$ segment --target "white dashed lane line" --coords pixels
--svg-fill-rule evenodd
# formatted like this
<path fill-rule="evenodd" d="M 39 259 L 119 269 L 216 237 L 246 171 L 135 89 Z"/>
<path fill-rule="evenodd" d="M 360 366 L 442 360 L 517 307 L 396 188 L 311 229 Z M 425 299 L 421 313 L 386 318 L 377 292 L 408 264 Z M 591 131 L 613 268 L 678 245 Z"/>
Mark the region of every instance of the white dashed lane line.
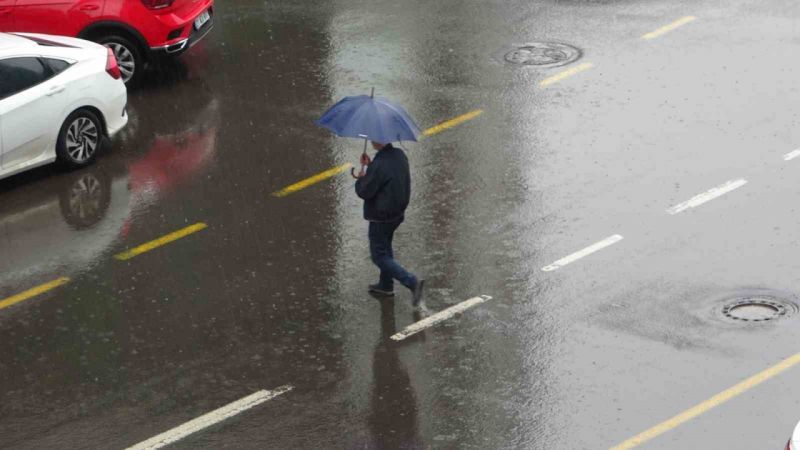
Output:
<path fill-rule="evenodd" d="M 409 337 L 450 318 L 472 307 L 492 299 L 492 297 L 487 295 L 482 295 L 464 301 L 412 324 L 396 334 L 391 336 L 391 339 L 395 341 L 401 341 Z"/>
<path fill-rule="evenodd" d="M 293 389 L 293 386 L 285 385 L 271 391 L 262 390 L 203 415 L 186 423 L 133 446 L 126 450 L 155 450 L 169 445 L 197 432 L 214 425 L 248 410 Z"/>
<path fill-rule="evenodd" d="M 732 180 L 698 195 L 685 202 L 681 203 L 670 208 L 666 212 L 671 215 L 674 215 L 689 209 L 694 208 L 719 197 L 743 186 L 748 183 L 746 179 L 738 179 L 736 180 Z"/>
<path fill-rule="evenodd" d="M 561 259 L 549 265 L 542 268 L 541 270 L 547 272 L 553 271 L 592 254 L 596 252 L 612 245 L 622 240 L 624 236 L 618 235 L 613 235 L 572 254 Z"/>
<path fill-rule="evenodd" d="M 800 155 L 800 149 L 798 149 L 784 155 L 784 158 L 783 156 L 784 161 L 789 161 L 796 158 Z"/>

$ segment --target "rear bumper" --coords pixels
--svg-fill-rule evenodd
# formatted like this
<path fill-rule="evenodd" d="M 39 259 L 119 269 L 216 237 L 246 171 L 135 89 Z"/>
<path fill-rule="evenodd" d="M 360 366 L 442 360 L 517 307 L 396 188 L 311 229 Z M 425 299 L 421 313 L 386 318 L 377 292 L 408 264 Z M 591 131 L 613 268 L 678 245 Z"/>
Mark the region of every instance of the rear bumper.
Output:
<path fill-rule="evenodd" d="M 151 47 L 151 51 L 157 53 L 176 56 L 184 52 L 201 40 L 213 29 L 213 16 L 201 29 L 192 31 L 194 32 L 189 37 L 168 45 L 159 46 L 155 47 Z"/>
<path fill-rule="evenodd" d="M 107 125 L 108 130 L 108 137 L 112 138 L 127 125 L 128 121 L 128 116 L 126 111 L 123 116 L 121 116 L 114 121 L 110 121 Z"/>
<path fill-rule="evenodd" d="M 127 92 L 123 90 L 124 91 L 107 104 L 107 111 L 104 111 L 108 138 L 112 138 L 127 125 L 128 121 L 127 104 Z"/>
<path fill-rule="evenodd" d="M 151 52 L 158 54 L 176 56 L 184 52 L 201 40 L 213 29 L 215 20 L 214 8 L 213 6 L 203 10 L 183 25 L 184 29 L 183 36 L 160 45 L 150 47 Z M 211 16 L 209 20 L 199 29 L 195 29 L 194 24 L 194 20 L 205 11 L 209 12 Z M 189 29 L 188 33 L 185 29 Z"/>

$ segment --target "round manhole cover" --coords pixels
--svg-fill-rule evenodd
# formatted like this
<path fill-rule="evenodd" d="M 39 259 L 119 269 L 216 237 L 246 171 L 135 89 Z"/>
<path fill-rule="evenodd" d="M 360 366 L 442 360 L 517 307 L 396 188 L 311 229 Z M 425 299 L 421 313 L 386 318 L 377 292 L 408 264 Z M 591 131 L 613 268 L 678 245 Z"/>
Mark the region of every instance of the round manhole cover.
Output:
<path fill-rule="evenodd" d="M 786 316 L 790 311 L 784 303 L 771 298 L 761 297 L 751 297 L 742 299 L 729 303 L 724 306 L 722 311 L 725 316 L 734 320 L 748 322 L 756 322 L 772 320 Z"/>
<path fill-rule="evenodd" d="M 565 65 L 575 61 L 581 57 L 582 53 L 579 49 L 566 44 L 551 42 L 534 42 L 525 44 L 505 54 L 505 60 L 509 63 L 542 67 L 551 67 Z"/>

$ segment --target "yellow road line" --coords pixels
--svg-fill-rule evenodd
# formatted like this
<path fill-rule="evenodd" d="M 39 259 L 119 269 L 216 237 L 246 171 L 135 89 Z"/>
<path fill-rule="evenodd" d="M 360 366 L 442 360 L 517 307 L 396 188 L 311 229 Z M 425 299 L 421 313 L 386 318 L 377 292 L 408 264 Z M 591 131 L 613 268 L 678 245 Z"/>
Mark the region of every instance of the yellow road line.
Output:
<path fill-rule="evenodd" d="M 589 69 L 593 67 L 593 64 L 589 62 L 578 65 L 578 66 L 561 72 L 555 75 L 540 81 L 539 86 L 544 87 L 550 85 L 572 76 Z"/>
<path fill-rule="evenodd" d="M 422 137 L 428 137 L 437 134 L 480 116 L 484 112 L 482 109 L 478 109 L 452 119 L 427 129 L 423 131 Z"/>
<path fill-rule="evenodd" d="M 648 441 L 708 411 L 791 368 L 800 362 L 800 352 L 745 380 L 699 404 L 639 434 L 610 449 L 613 450 L 624 450 L 631 449 Z"/>
<path fill-rule="evenodd" d="M 348 163 L 332 168 L 293 184 L 273 193 L 272 196 L 277 197 L 285 197 L 289 195 L 337 175 L 346 171 L 353 166 Z M 421 138 L 428 137 L 437 134 L 480 116 L 485 111 L 478 109 L 452 119 L 427 129 L 423 131 Z"/>
<path fill-rule="evenodd" d="M 13 305 L 37 296 L 54 289 L 67 283 L 71 280 L 65 276 L 57 279 L 12 296 L 0 301 L 0 309 L 4 309 Z"/>
<path fill-rule="evenodd" d="M 691 22 L 698 18 L 694 16 L 685 16 L 675 21 L 656 30 L 646 34 L 640 37 L 645 40 L 650 40 L 654 39 L 675 29 Z"/>
<path fill-rule="evenodd" d="M 347 170 L 352 167 L 352 164 L 348 163 L 327 170 L 318 174 L 293 184 L 271 194 L 276 197 L 284 197 L 288 195 L 335 176 Z"/>
<path fill-rule="evenodd" d="M 122 261 L 130 259 L 141 254 L 152 250 L 177 240 L 204 229 L 207 228 L 207 224 L 203 223 L 197 223 L 195 224 L 174 232 L 121 253 L 114 256 L 117 259 Z"/>

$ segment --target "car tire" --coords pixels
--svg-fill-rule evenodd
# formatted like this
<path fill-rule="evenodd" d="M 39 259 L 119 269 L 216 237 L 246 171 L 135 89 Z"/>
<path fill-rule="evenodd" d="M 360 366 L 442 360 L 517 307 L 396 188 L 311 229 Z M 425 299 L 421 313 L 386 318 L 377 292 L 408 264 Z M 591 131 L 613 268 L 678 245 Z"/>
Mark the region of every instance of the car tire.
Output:
<path fill-rule="evenodd" d="M 72 174 L 68 189 L 59 194 L 59 205 L 63 219 L 69 226 L 76 230 L 85 230 L 91 228 L 102 220 L 108 211 L 111 199 L 111 180 L 107 174 L 92 169 L 88 171 L 82 171 Z"/>
<path fill-rule="evenodd" d="M 97 42 L 111 49 L 114 53 L 124 81 L 127 86 L 132 87 L 137 85 L 141 79 L 145 64 L 141 49 L 134 43 L 130 40 L 120 35 L 111 34 L 100 37 Z"/>
<path fill-rule="evenodd" d="M 104 142 L 105 136 L 103 125 L 97 115 L 90 111 L 82 109 L 74 112 L 67 117 L 59 133 L 56 148 L 57 161 L 63 166 L 69 169 L 84 167 L 92 163 L 96 157 Z"/>

